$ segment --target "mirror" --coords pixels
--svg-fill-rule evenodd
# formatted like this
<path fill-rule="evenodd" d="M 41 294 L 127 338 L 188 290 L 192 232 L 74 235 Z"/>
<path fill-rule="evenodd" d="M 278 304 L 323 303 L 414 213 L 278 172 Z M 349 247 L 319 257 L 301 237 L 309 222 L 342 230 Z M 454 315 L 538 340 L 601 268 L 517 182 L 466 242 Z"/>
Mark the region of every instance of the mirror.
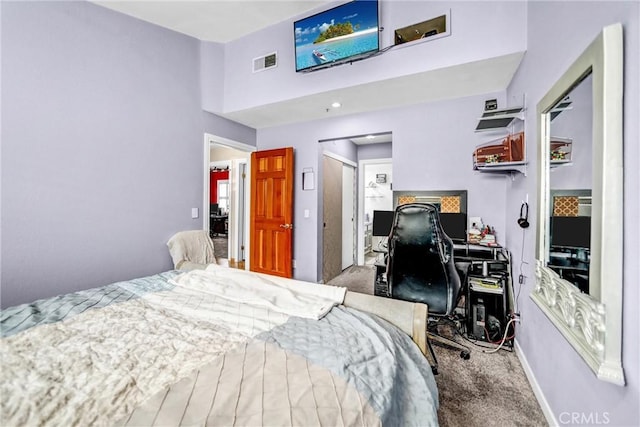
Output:
<path fill-rule="evenodd" d="M 538 192 L 536 284 L 531 297 L 601 380 L 620 385 L 625 384 L 621 358 L 622 338 L 622 231 L 623 209 L 622 108 L 623 58 L 622 25 L 616 24 L 605 28 L 552 87 L 537 105 L 538 129 Z M 566 233 L 568 221 L 581 233 Z M 588 112 L 579 113 L 585 107 Z"/>
<path fill-rule="evenodd" d="M 548 215 L 550 219 L 548 234 L 549 249 L 545 258 L 546 266 L 556 272 L 560 278 L 570 282 L 582 292 L 589 294 L 590 247 L 592 167 L 592 152 L 593 138 L 592 129 L 593 93 L 592 89 L 593 81 L 592 73 L 590 72 L 567 93 L 549 112 L 550 127 L 549 132 L 549 188 L 550 194 Z"/>

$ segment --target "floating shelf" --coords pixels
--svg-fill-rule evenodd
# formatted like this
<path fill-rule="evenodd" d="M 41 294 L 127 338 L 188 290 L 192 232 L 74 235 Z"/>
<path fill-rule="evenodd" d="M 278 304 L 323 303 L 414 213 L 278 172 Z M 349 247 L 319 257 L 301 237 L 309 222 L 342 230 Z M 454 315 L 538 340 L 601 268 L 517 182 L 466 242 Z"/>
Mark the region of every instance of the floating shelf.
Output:
<path fill-rule="evenodd" d="M 514 180 L 514 171 L 526 175 L 526 154 L 524 138 L 524 130 L 521 125 L 516 126 L 514 121 L 524 121 L 524 107 L 512 107 L 498 110 L 485 110 L 478 122 L 475 132 L 502 132 L 506 134 L 478 146 L 473 153 L 473 168 L 479 172 L 500 173 L 509 173 Z"/>
<path fill-rule="evenodd" d="M 549 166 L 551 169 L 563 166 L 568 166 L 572 165 L 573 162 L 570 160 L 551 160 Z"/>
<path fill-rule="evenodd" d="M 504 130 L 510 126 L 515 119 L 524 120 L 524 107 L 515 107 L 499 110 L 485 111 L 480 119 L 478 119 L 478 123 L 475 132 L 483 132 Z"/>
<path fill-rule="evenodd" d="M 518 161 L 516 162 L 502 162 L 479 164 L 476 165 L 476 169 L 483 172 L 498 172 L 513 171 L 523 173 L 526 177 L 526 168 L 528 162 L 524 161 Z"/>

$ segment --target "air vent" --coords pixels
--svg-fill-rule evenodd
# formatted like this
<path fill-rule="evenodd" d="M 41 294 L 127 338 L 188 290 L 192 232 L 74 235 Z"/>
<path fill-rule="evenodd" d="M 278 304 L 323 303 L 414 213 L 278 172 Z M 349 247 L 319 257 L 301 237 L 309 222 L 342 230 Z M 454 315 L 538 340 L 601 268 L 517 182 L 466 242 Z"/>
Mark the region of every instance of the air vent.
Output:
<path fill-rule="evenodd" d="M 253 59 L 253 73 L 257 72 L 262 71 L 273 68 L 277 66 L 277 51 L 269 54 L 259 57 Z"/>

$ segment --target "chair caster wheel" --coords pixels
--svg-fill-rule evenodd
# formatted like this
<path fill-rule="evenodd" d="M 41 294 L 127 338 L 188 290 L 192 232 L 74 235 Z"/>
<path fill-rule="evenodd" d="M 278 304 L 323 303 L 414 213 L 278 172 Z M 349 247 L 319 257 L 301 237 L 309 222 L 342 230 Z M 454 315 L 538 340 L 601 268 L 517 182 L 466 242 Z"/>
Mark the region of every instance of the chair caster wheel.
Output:
<path fill-rule="evenodd" d="M 460 353 L 460 357 L 465 360 L 469 360 L 470 358 L 470 352 L 468 351 L 463 351 Z"/>

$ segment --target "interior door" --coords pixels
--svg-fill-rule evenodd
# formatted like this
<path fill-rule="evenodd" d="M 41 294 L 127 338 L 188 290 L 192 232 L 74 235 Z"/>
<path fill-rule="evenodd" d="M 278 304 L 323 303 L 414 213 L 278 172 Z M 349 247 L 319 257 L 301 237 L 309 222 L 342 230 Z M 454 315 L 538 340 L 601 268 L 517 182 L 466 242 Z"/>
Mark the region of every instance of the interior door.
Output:
<path fill-rule="evenodd" d="M 324 155 L 323 162 L 323 282 L 326 283 L 341 273 L 342 255 L 342 162 Z"/>
<path fill-rule="evenodd" d="M 293 191 L 293 147 L 253 152 L 251 159 L 251 215 L 250 238 L 250 270 L 285 277 L 292 278 L 292 241 L 293 225 L 292 221 Z"/>
<path fill-rule="evenodd" d="M 354 246 L 355 240 L 354 236 L 355 232 L 355 206 L 354 202 L 355 190 L 355 168 L 349 165 L 343 164 L 342 171 L 342 262 L 341 266 L 343 270 L 353 265 L 355 256 L 355 250 Z"/>

